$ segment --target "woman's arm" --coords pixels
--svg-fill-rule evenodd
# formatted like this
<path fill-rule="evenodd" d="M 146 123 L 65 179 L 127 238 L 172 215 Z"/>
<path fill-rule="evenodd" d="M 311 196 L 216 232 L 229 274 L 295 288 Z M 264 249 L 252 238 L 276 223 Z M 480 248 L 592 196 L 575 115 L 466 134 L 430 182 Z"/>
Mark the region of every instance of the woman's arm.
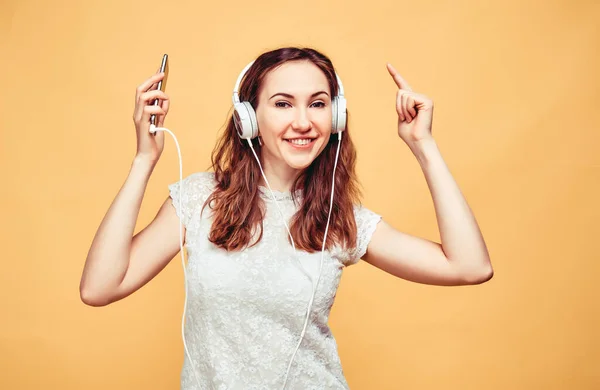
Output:
<path fill-rule="evenodd" d="M 144 194 L 153 166 L 142 158 L 136 157 L 126 180 L 109 208 L 96 233 L 87 256 L 80 283 L 80 296 L 83 302 L 91 306 L 104 306 L 121 299 L 129 295 L 140 288 L 160 272 L 179 251 L 179 219 L 170 198 L 166 199 L 153 221 L 145 228 L 132 238 Z"/>
<path fill-rule="evenodd" d="M 383 221 L 379 223 L 368 246 L 364 260 L 377 267 L 393 275 L 419 283 L 439 285 L 461 285 L 482 283 L 493 277 L 493 271 L 486 245 L 474 216 L 442 157 L 437 145 L 433 139 L 426 139 L 410 146 L 420 164 L 432 196 L 441 238 L 441 244 L 400 232 Z"/>

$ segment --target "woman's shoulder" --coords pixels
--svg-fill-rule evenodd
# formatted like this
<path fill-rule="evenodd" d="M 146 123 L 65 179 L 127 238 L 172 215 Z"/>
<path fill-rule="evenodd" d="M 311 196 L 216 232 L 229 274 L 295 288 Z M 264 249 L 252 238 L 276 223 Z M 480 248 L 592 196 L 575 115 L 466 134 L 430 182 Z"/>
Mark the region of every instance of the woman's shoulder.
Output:
<path fill-rule="evenodd" d="M 200 171 L 189 174 L 185 179 L 189 183 L 197 186 L 210 187 L 214 187 L 216 183 L 215 178 L 215 173 L 208 171 Z"/>
<path fill-rule="evenodd" d="M 354 248 L 348 248 L 347 252 L 340 256 L 346 266 L 347 266 L 357 263 L 366 253 L 368 245 L 375 230 L 378 223 L 382 220 L 382 216 L 378 213 L 359 203 L 353 205 L 353 211 L 355 219 L 357 231 L 356 240 L 356 244 Z"/>
<path fill-rule="evenodd" d="M 372 220 L 377 220 L 381 218 L 381 215 L 374 211 L 366 207 L 361 203 L 353 203 L 353 212 L 356 222 L 357 220 L 357 225 L 365 221 Z"/>
<path fill-rule="evenodd" d="M 215 179 L 215 173 L 208 171 L 198 171 L 190 174 L 184 178 L 184 182 L 197 185 L 214 185 Z"/>
<path fill-rule="evenodd" d="M 194 172 L 183 178 L 183 180 L 169 184 L 169 189 L 173 192 L 179 193 L 180 191 L 188 197 L 195 200 L 206 199 L 214 190 L 216 183 L 214 172 Z"/>

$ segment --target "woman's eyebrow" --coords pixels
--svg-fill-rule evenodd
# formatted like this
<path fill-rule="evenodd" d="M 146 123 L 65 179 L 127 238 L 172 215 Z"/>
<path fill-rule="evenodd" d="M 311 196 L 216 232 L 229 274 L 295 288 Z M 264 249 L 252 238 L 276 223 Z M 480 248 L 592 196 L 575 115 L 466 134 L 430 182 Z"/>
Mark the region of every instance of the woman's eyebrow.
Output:
<path fill-rule="evenodd" d="M 294 97 L 293 95 L 281 92 L 278 92 L 270 97 L 269 100 L 278 95 L 280 95 L 290 99 L 294 99 Z M 325 91 L 319 91 L 311 95 L 311 98 L 315 97 L 321 94 L 323 94 L 330 95 Z"/>

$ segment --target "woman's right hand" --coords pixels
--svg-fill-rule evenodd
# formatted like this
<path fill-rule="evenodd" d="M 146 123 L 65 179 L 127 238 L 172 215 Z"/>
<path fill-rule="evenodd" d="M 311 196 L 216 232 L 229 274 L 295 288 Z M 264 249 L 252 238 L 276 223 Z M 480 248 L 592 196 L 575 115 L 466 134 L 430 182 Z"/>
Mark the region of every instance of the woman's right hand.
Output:
<path fill-rule="evenodd" d="M 136 128 L 137 146 L 136 158 L 142 158 L 154 165 L 160 157 L 164 148 L 164 131 L 158 131 L 154 134 L 149 133 L 150 123 L 150 115 L 156 114 L 156 127 L 162 127 L 169 108 L 170 101 L 168 95 L 157 89 L 158 83 L 164 77 L 164 73 L 157 72 L 136 88 L 135 105 L 133 116 L 133 120 Z M 152 104 L 157 97 L 159 100 L 159 105 L 155 106 Z"/>

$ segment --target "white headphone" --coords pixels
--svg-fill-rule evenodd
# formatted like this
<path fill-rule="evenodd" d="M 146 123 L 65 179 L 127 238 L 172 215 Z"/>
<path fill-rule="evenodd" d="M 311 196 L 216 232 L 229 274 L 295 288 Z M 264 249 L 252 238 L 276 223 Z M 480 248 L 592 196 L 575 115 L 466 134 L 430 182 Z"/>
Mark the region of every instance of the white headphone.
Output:
<path fill-rule="evenodd" d="M 240 102 L 239 95 L 239 88 L 241 80 L 248 70 L 254 62 L 253 60 L 244 68 L 238 77 L 233 92 L 232 98 L 234 106 L 234 112 L 233 116 L 236 129 L 241 139 L 252 139 L 258 136 L 258 126 L 255 111 L 250 102 L 246 101 Z M 332 100 L 332 133 L 336 134 L 345 130 L 346 126 L 346 100 L 344 96 L 344 89 L 340 77 L 335 73 L 338 85 L 338 94 Z"/>
<path fill-rule="evenodd" d="M 312 294 L 307 308 L 305 321 L 300 339 L 290 360 L 286 373 L 282 389 L 286 388 L 288 376 L 291 368 L 292 363 L 305 335 L 317 287 L 321 276 L 325 246 L 329 225 L 333 204 L 335 185 L 335 176 L 341 143 L 342 135 L 346 127 L 347 114 L 346 107 L 346 100 L 344 96 L 344 90 L 339 76 L 335 73 L 338 85 L 338 93 L 332 100 L 332 128 L 331 132 L 338 135 L 338 143 L 333 171 L 332 186 L 329 211 L 323 241 L 321 253 L 319 274 L 315 284 L 312 277 L 304 268 L 297 258 L 294 257 L 301 269 L 308 277 L 312 285 Z M 234 106 L 234 112 L 233 117 L 235 126 L 239 136 L 246 140 L 259 166 L 262 175 L 272 195 L 272 199 L 278 209 L 290 238 L 295 253 L 296 250 L 295 243 L 285 219 L 262 168 L 261 164 L 252 144 L 251 140 L 258 136 L 258 126 L 255 111 L 248 101 L 240 102 L 238 89 L 242 78 L 254 62 L 253 60 L 244 68 L 238 77 L 234 89 L 232 98 Z"/>

